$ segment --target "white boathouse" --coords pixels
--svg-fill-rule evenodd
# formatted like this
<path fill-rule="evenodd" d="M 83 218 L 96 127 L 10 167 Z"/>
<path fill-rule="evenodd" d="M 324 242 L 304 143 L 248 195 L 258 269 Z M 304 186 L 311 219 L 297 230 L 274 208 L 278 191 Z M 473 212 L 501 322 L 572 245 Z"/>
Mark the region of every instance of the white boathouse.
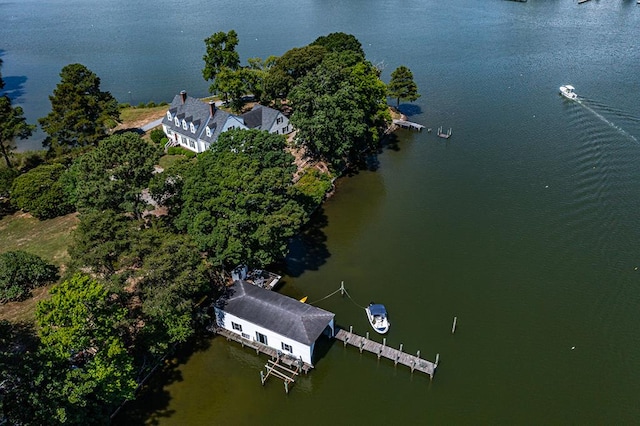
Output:
<path fill-rule="evenodd" d="M 257 342 L 274 349 L 280 353 L 299 359 L 312 366 L 314 361 L 314 350 L 317 339 L 324 334 L 332 338 L 335 333 L 334 314 L 284 295 L 255 286 L 245 281 L 236 281 L 228 289 L 227 294 L 219 299 L 215 307 L 216 322 L 218 327 L 228 330 L 248 341 Z"/>

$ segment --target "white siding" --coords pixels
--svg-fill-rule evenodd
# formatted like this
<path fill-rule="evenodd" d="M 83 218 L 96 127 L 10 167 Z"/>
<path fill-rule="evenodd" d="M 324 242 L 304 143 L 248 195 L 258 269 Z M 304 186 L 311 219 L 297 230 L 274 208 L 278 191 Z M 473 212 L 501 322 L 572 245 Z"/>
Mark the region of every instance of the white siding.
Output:
<path fill-rule="evenodd" d="M 222 327 L 235 333 L 249 335 L 250 340 L 256 341 L 256 331 L 267 337 L 267 346 L 271 347 L 282 352 L 293 356 L 297 358 L 301 357 L 304 362 L 312 365 L 312 358 L 313 346 L 308 346 L 302 343 L 290 339 L 274 332 L 225 312 L 221 312 L 218 308 L 215 308 L 218 326 Z M 282 343 L 290 345 L 292 349 L 292 353 L 282 350 Z M 233 329 L 232 322 L 242 326 L 242 332 Z"/>

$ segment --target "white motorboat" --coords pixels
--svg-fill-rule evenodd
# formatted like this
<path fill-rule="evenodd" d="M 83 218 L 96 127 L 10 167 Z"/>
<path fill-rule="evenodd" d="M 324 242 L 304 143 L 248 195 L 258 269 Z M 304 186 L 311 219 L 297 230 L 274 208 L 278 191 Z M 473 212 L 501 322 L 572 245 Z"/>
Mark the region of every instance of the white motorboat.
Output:
<path fill-rule="evenodd" d="M 376 304 L 372 302 L 369 306 L 365 308 L 366 313 L 370 323 L 374 330 L 380 334 L 384 334 L 388 332 L 390 324 L 387 318 L 387 312 L 385 306 L 381 304 Z"/>
<path fill-rule="evenodd" d="M 573 86 L 569 85 L 562 85 L 564 86 L 560 86 L 559 90 L 561 95 L 567 98 L 572 100 L 576 100 L 579 96 L 574 92 L 575 88 Z"/>

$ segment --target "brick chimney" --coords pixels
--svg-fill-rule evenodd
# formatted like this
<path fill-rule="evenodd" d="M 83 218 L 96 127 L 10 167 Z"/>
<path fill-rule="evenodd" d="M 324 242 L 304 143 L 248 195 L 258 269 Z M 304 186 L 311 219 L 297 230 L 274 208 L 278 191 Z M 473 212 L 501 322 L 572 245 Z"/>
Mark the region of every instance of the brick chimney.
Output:
<path fill-rule="evenodd" d="M 182 103 L 183 105 L 186 101 L 187 97 L 187 92 L 184 90 L 183 89 L 180 93 L 181 99 L 182 99 Z"/>
<path fill-rule="evenodd" d="M 212 100 L 207 103 L 209 103 L 210 111 L 211 116 L 214 116 L 216 109 L 215 105 L 215 101 Z"/>

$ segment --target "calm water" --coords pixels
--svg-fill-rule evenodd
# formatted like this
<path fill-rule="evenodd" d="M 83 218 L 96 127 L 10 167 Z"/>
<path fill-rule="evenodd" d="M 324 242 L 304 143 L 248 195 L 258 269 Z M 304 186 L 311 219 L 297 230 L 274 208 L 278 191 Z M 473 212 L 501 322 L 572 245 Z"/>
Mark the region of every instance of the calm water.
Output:
<path fill-rule="evenodd" d="M 497 0 L 387 2 L 372 0 L 251 2 L 247 0 L 203 2 L 45 1 L 0 2 L 0 36 L 5 76 L 30 117 L 44 116 L 61 67 L 70 62 L 83 62 L 102 77 L 103 86 L 122 101 L 168 100 L 180 89 L 204 96 L 207 86 L 200 76 L 203 39 L 215 31 L 233 29 L 239 33 L 241 58 L 279 54 L 333 31 L 351 32 L 361 41 L 370 60 L 386 64 L 383 78 L 402 63 L 412 69 L 423 97 L 413 105 L 402 106 L 415 120 L 430 127 L 454 128 L 448 143 L 428 133 L 398 132 L 398 142 L 377 157 L 377 169 L 340 180 L 338 194 L 327 203 L 313 231 L 293 243 L 282 293 L 316 300 L 336 289 L 342 280 L 360 305 L 373 300 L 387 304 L 393 324 L 387 342 L 433 359 L 438 352 L 442 360 L 434 381 L 391 363 L 334 343 L 311 375 L 301 378 L 288 396 L 277 380 L 260 387 L 259 372 L 266 359 L 219 338 L 183 361 L 159 390 L 131 406 L 121 419 L 124 423 L 142 422 L 139 417 L 165 425 L 218 424 L 331 424 L 625 424 L 638 423 L 640 386 L 640 228 L 637 217 L 640 206 L 640 82 L 637 31 L 640 26 L 640 7 L 633 1 L 593 1 L 578 7 L 574 1 L 532 1 L 521 3 Z M 364 313 L 347 299 L 335 297 L 318 304 L 336 313 L 337 322 L 363 333 L 369 330 Z M 573 84 L 583 99 L 578 103 L 564 100 L 556 94 L 559 84 Z M 458 332 L 450 334 L 453 315 L 458 316 Z"/>

